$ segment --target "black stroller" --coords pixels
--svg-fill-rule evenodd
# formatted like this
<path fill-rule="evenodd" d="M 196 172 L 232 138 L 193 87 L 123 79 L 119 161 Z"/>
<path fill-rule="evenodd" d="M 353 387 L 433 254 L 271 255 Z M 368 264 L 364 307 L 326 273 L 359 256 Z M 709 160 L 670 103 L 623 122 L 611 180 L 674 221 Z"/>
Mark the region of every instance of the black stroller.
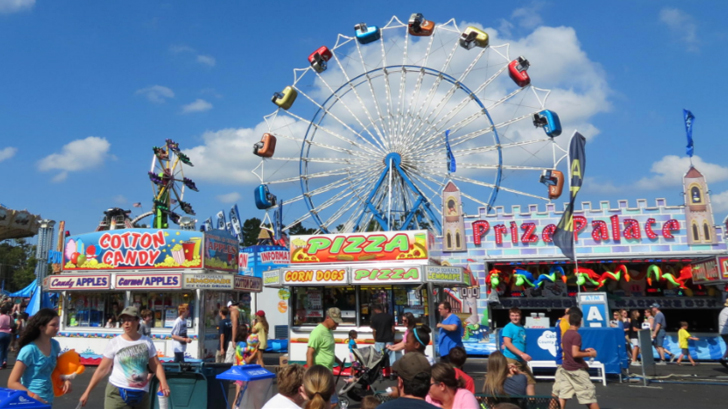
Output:
<path fill-rule="evenodd" d="M 386 348 L 380 353 L 370 346 L 352 350 L 357 362 L 352 362 L 350 369 L 352 375 L 351 380 L 342 387 L 338 393 L 341 401 L 346 401 L 350 400 L 358 402 L 365 396 L 378 393 L 373 384 L 382 378 L 382 369 L 389 365 L 389 355 L 390 351 Z"/>

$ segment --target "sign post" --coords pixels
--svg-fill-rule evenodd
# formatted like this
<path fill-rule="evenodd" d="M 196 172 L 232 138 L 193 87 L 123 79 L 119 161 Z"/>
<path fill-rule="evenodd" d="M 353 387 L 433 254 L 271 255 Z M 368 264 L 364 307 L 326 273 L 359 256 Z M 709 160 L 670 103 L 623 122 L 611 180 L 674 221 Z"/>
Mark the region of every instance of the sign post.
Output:
<path fill-rule="evenodd" d="M 609 309 L 607 301 L 607 294 L 604 292 L 595 292 L 593 293 L 580 293 L 577 298 L 577 302 L 583 313 L 584 327 L 594 327 L 609 328 Z"/>

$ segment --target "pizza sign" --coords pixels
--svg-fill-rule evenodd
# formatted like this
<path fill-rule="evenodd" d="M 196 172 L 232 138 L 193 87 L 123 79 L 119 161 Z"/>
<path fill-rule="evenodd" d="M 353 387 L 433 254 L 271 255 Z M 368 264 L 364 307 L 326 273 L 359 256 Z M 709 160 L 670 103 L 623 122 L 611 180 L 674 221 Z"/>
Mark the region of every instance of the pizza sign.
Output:
<path fill-rule="evenodd" d="M 301 264 L 369 262 L 397 261 L 426 263 L 429 255 L 428 248 L 431 236 L 427 231 L 404 231 L 402 232 L 374 232 L 326 235 L 296 236 L 291 237 L 290 258 L 291 264 Z"/>

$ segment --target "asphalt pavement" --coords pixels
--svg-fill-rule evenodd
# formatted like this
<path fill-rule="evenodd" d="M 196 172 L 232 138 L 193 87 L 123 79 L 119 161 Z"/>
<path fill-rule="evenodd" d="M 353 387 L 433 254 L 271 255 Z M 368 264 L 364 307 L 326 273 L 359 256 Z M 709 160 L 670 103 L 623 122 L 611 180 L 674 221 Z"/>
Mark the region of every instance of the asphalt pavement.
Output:
<path fill-rule="evenodd" d="M 656 367 L 655 379 L 647 387 L 643 387 L 641 378 L 620 383 L 618 377 L 610 378 L 607 387 L 595 383 L 599 406 L 604 409 L 725 409 L 728 404 L 728 370 L 718 364 L 702 361 L 697 367 L 670 365 Z M 75 409 L 81 396 L 95 371 L 95 367 L 88 367 L 85 373 L 74 379 L 72 392 L 56 399 L 53 409 Z M 477 392 L 482 387 L 487 360 L 483 358 L 470 358 L 463 369 L 475 379 Z M 104 389 L 107 381 L 103 380 L 92 392 L 86 408 L 102 409 Z M 0 371 L 0 385 L 6 386 L 14 360 L 15 354 L 11 354 L 8 368 Z M 539 381 L 536 388 L 537 395 L 550 395 L 552 381 Z M 265 354 L 265 363 L 269 369 L 274 370 L 278 362 L 278 354 Z M 387 380 L 374 385 L 378 388 L 384 389 L 396 382 Z M 583 407 L 574 401 L 567 404 L 569 408 Z M 630 367 L 635 370 L 641 375 L 641 367 Z M 359 405 L 353 404 L 349 408 L 356 409 Z M 231 400 L 235 387 L 231 387 Z M 344 384 L 340 381 L 339 388 Z"/>

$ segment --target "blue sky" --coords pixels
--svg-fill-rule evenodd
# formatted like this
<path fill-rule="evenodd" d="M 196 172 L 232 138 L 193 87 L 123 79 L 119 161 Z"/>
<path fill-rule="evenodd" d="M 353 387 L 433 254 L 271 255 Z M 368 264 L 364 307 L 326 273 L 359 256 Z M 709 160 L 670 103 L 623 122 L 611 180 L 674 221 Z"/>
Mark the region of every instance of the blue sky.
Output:
<path fill-rule="evenodd" d="M 514 50 L 530 49 L 542 68 L 534 70 L 552 91 L 547 107 L 559 107 L 565 129 L 578 129 L 588 138 L 586 182 L 578 201 L 615 200 L 665 197 L 671 205 L 682 204 L 681 177 L 687 169 L 682 108 L 694 113 L 695 164 L 709 179 L 717 225 L 728 213 L 728 167 L 722 118 L 727 85 L 720 73 L 728 61 L 728 29 L 720 16 L 728 15 L 728 4 L 717 1 L 612 2 L 606 3 L 519 1 L 477 5 L 471 2 L 416 1 L 321 2 L 248 2 L 136 1 L 127 2 L 0 0 L 0 203 L 66 222 L 72 232 L 91 231 L 106 208 L 141 202 L 149 210 L 152 193 L 146 174 L 152 159 L 151 147 L 169 138 L 176 140 L 197 165 L 189 174 L 201 190 L 186 196 L 201 220 L 238 202 L 243 218 L 265 215 L 254 207 L 251 191 L 258 184 L 250 172 L 258 163 L 249 148 L 265 129 L 263 117 L 275 111 L 269 97 L 293 81 L 293 68 L 307 68 L 307 56 L 322 44 L 333 46 L 338 34 L 352 35 L 354 23 L 385 25 L 394 14 L 404 21 L 415 11 L 440 24 L 454 17 L 457 23 L 482 26 L 498 44 L 510 42 Z M 284 216 L 288 223 L 302 212 L 293 205 Z M 495 204 L 536 203 L 532 199 L 506 199 Z M 283 198 L 298 194 L 286 188 L 277 192 Z"/>

